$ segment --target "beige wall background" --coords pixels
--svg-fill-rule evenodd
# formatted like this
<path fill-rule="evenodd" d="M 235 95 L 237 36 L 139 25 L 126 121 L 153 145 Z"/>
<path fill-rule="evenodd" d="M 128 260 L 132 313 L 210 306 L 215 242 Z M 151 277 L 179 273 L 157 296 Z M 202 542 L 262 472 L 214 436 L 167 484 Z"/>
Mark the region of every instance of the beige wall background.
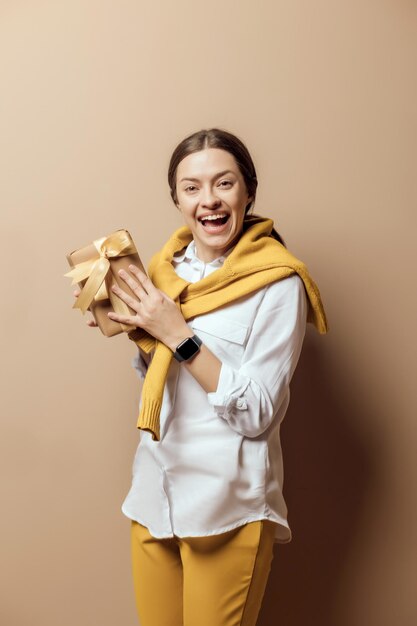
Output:
<path fill-rule="evenodd" d="M 1 548 L 0 621 L 5 626 L 132 626 L 137 623 L 130 572 L 129 523 L 119 509 L 130 485 L 131 462 L 139 438 L 136 428 L 139 382 L 130 364 L 136 347 L 123 336 L 106 339 L 74 309 L 65 254 L 121 227 L 131 230 L 145 263 L 181 222 L 167 190 L 166 171 L 171 151 L 183 137 L 203 127 L 219 126 L 239 135 L 249 147 L 257 167 L 260 185 L 255 211 L 273 218 L 291 250 L 306 262 L 321 291 L 332 330 L 323 338 L 310 327 L 292 388 L 292 402 L 282 429 L 286 472 L 285 490 L 294 540 L 277 548 L 259 626 L 410 626 L 416 623 L 417 535 L 415 352 L 416 172 L 416 4 L 408 0 L 298 0 L 145 2 L 96 0 L 15 0 L 0 2 L 0 183 L 2 282 L 2 385 L 0 455 Z"/>

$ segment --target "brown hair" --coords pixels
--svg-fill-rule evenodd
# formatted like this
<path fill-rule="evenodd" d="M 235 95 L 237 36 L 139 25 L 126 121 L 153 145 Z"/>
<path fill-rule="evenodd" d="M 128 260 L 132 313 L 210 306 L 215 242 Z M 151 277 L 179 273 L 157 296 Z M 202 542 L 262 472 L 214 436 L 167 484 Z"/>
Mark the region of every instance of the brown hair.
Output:
<path fill-rule="evenodd" d="M 224 130 L 215 128 L 201 130 L 190 135 L 180 142 L 173 152 L 169 163 L 168 172 L 168 181 L 171 197 L 175 204 L 178 202 L 176 190 L 176 176 L 179 163 L 187 156 L 193 153 L 209 148 L 216 148 L 224 150 L 230 153 L 234 158 L 244 179 L 248 194 L 252 199 L 245 208 L 245 216 L 254 204 L 258 182 L 255 167 L 252 159 L 248 150 L 242 141 L 236 136 Z M 284 241 L 274 228 L 270 235 L 285 246 Z"/>

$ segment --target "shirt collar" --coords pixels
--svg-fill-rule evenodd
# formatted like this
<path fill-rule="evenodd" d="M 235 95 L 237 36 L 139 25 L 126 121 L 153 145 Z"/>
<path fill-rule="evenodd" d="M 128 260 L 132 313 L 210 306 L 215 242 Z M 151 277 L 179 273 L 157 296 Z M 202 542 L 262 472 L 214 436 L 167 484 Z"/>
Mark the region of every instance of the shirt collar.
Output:
<path fill-rule="evenodd" d="M 191 239 L 191 241 L 186 248 L 185 251 L 180 254 L 175 254 L 172 259 L 174 263 L 178 263 L 186 260 L 195 263 L 200 264 L 205 263 L 197 257 L 196 250 L 195 241 Z M 224 262 L 226 258 L 231 252 L 235 246 L 233 246 L 226 251 L 223 255 L 206 264 L 210 266 L 220 267 Z"/>

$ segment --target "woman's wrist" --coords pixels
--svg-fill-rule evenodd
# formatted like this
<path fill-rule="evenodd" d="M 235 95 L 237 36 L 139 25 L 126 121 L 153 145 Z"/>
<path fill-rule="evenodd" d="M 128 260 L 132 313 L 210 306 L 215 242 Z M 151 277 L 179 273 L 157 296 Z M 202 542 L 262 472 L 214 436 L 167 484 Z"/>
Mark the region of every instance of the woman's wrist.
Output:
<path fill-rule="evenodd" d="M 182 330 L 178 330 L 170 335 L 171 336 L 161 341 L 174 352 L 179 344 L 188 337 L 192 337 L 194 333 L 186 323 Z M 144 333 L 143 329 L 137 328 L 133 330 L 128 332 L 128 338 L 135 342 L 143 337 Z"/>
<path fill-rule="evenodd" d="M 164 343 L 170 348 L 172 352 L 176 352 L 175 351 L 177 347 L 182 341 L 188 337 L 193 337 L 194 333 L 192 329 L 191 330 L 187 324 L 182 331 L 178 331 L 174 334 L 166 341 Z"/>

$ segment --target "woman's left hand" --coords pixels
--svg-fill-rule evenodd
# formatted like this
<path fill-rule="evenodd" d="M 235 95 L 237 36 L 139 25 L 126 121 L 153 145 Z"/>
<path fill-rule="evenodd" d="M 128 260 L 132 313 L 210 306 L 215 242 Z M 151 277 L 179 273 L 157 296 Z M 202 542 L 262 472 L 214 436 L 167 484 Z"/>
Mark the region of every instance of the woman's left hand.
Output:
<path fill-rule="evenodd" d="M 129 265 L 130 274 L 123 270 L 119 270 L 118 274 L 125 281 L 137 298 L 133 298 L 116 284 L 112 286 L 112 291 L 137 313 L 130 316 L 120 315 L 113 312 L 108 313 L 109 318 L 121 323 L 140 327 L 175 351 L 176 346 L 186 337 L 190 337 L 194 334 L 187 324 L 179 308 L 173 300 L 153 284 L 150 278 L 135 265 Z"/>

